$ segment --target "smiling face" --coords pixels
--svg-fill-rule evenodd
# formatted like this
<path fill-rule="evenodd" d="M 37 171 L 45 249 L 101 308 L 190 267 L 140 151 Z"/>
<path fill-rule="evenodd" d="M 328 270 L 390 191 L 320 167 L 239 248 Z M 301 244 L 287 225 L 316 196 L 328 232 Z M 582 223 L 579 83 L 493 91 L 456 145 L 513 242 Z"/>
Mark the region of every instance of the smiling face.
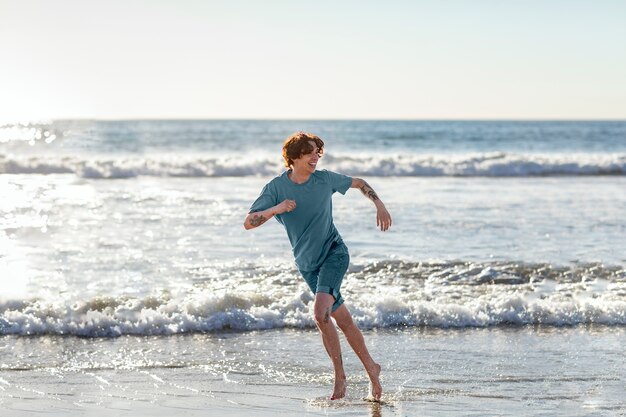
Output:
<path fill-rule="evenodd" d="M 307 173 L 311 174 L 315 171 L 317 163 L 321 157 L 320 151 L 315 141 L 311 140 L 307 142 L 312 146 L 312 152 L 301 155 L 299 158 L 293 160 L 292 167 L 294 171 L 301 173 Z"/>
<path fill-rule="evenodd" d="M 318 136 L 304 132 L 296 132 L 289 137 L 284 143 L 282 152 L 285 166 L 303 174 L 309 174 L 314 172 L 317 162 L 324 152 L 324 142 Z"/>

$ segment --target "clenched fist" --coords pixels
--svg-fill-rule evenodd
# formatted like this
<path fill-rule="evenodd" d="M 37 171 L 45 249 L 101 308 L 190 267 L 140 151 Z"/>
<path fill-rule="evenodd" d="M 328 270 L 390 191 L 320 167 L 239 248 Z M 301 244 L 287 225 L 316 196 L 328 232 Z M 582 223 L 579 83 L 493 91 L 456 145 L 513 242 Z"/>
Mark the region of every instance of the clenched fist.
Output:
<path fill-rule="evenodd" d="M 287 199 L 280 203 L 276 206 L 276 214 L 281 214 L 286 212 L 290 212 L 296 209 L 296 201 Z"/>

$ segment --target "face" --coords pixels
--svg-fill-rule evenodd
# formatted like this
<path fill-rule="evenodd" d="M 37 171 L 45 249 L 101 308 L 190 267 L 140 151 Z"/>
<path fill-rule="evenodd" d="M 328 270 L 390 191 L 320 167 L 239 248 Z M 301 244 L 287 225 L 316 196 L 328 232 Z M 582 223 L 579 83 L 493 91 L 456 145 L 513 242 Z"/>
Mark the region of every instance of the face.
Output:
<path fill-rule="evenodd" d="M 319 150 L 315 142 L 311 140 L 312 141 L 308 141 L 311 145 L 314 150 L 310 153 L 302 155 L 300 158 L 293 160 L 293 167 L 294 171 L 313 173 L 320 158 L 319 153 L 318 155 Z"/>

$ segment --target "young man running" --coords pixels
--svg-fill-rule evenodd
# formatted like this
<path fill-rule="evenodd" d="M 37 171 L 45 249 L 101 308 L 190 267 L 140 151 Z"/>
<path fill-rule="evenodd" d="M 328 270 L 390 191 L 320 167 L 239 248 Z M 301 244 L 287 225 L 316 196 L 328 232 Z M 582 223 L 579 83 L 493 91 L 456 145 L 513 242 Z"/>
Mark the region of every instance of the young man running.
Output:
<path fill-rule="evenodd" d="M 323 343 L 334 367 L 335 381 L 332 400 L 344 397 L 346 390 L 346 376 L 344 371 L 338 334 L 329 317 L 333 317 L 345 336 L 348 342 L 363 364 L 371 382 L 371 395 L 376 402 L 381 399 L 382 389 L 379 379 L 381 368 L 370 356 L 362 334 L 353 321 L 340 293 L 340 286 L 349 264 L 348 250 L 334 225 L 332 215 L 332 194 L 338 191 L 343 194 L 350 188 L 357 188 L 376 205 L 377 213 L 377 226 L 384 232 L 391 226 L 392 220 L 384 205 L 370 185 L 360 178 L 353 178 L 326 170 L 316 171 L 316 166 L 323 153 L 324 143 L 318 136 L 298 131 L 286 140 L 283 147 L 283 157 L 288 170 L 265 185 L 260 195 L 252 205 L 244 223 L 246 229 L 256 228 L 274 216 L 285 228 L 292 247 L 298 269 L 315 295 L 314 308 L 314 320 L 322 335 Z"/>

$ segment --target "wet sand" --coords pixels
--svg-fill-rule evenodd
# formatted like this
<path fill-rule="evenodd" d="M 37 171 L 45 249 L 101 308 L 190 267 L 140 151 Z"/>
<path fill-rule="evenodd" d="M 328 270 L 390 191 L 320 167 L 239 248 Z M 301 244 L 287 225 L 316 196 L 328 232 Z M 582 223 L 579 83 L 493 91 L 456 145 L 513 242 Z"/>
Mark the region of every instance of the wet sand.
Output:
<path fill-rule="evenodd" d="M 331 370 L 316 331 L 287 329 L 255 332 L 186 335 L 165 337 L 129 337 L 93 339 L 70 337 L 0 337 L 0 411 L 2 416 L 30 416 L 39 414 L 65 416 L 139 416 L 143 415 L 226 416 L 326 415 L 341 416 L 485 416 L 554 415 L 571 416 L 621 416 L 626 410 L 626 358 L 623 350 L 626 340 L 626 330 L 622 327 L 562 327 L 519 327 L 475 329 L 440 329 L 410 328 L 367 331 L 365 335 L 373 355 L 383 366 L 382 380 L 385 391 L 382 405 L 364 401 L 368 387 L 367 379 L 356 357 L 342 340 L 349 385 L 347 399 L 335 401 L 328 400 L 332 387 Z"/>

